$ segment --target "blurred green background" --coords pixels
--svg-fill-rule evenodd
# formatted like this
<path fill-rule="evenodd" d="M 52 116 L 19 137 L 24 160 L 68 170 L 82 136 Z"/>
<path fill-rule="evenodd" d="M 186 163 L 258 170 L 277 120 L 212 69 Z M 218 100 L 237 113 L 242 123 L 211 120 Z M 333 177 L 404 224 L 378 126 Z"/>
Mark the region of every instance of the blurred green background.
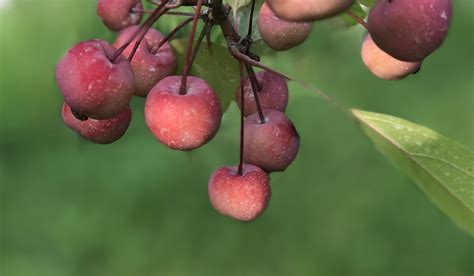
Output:
<path fill-rule="evenodd" d="M 192 153 L 173 152 L 156 142 L 143 122 L 143 99 L 134 99 L 134 117 L 131 127 L 123 139 L 112 145 L 100 146 L 84 141 L 63 125 L 59 113 L 62 100 L 54 81 L 54 66 L 64 52 L 76 42 L 92 38 L 113 39 L 114 35 L 105 29 L 95 14 L 95 0 L 11 0 L 0 8 L 0 107 L 2 121 L 0 137 L 1 233 L 1 276 L 122 275 L 457 275 L 472 275 L 474 271 L 474 241 L 457 227 L 410 181 L 377 152 L 352 119 L 300 86 L 291 83 L 291 100 L 288 112 L 301 134 L 302 144 L 298 159 L 286 172 L 272 175 L 273 198 L 265 214 L 254 223 L 240 223 L 218 215 L 210 206 L 207 195 L 207 180 L 218 166 L 236 164 L 238 151 L 238 113 L 234 103 L 225 115 L 221 131 L 211 143 Z M 452 30 L 443 47 L 428 59 L 420 73 L 400 82 L 386 82 L 376 79 L 364 68 L 359 55 L 363 32 L 362 28 L 338 29 L 331 23 L 317 23 L 309 42 L 291 51 L 266 57 L 265 62 L 287 73 L 309 81 L 349 106 L 398 116 L 429 127 L 474 149 L 473 99 L 474 85 L 474 21 L 474 2 L 470 0 L 455 0 Z"/>

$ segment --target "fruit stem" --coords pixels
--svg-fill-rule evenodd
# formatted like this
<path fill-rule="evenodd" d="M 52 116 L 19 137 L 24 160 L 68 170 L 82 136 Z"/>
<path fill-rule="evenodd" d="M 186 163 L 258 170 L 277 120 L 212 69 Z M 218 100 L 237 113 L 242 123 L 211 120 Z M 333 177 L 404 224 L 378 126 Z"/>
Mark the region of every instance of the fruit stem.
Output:
<path fill-rule="evenodd" d="M 196 59 L 198 53 L 204 39 L 204 38 L 209 31 L 210 30 L 210 26 L 207 24 L 205 24 L 202 28 L 202 29 L 196 43 L 195 47 L 194 47 L 191 59 L 190 64 L 193 64 L 195 59 Z"/>
<path fill-rule="evenodd" d="M 363 26 L 364 28 L 368 30 L 368 24 L 361 18 L 351 11 L 349 10 L 345 12 L 347 13 L 346 14 L 350 16 L 352 18 L 359 24 Z"/>
<path fill-rule="evenodd" d="M 252 92 L 254 96 L 258 113 L 259 114 L 260 122 L 261 124 L 265 124 L 265 119 L 261 106 L 258 93 L 256 77 L 255 79 L 251 78 L 251 72 L 253 72 L 253 69 L 251 65 L 247 64 L 245 64 L 246 69 L 247 73 L 249 76 L 249 80 L 252 88 Z"/>
<path fill-rule="evenodd" d="M 180 16 L 193 17 L 194 15 L 193 13 L 185 12 L 168 11 L 163 15 L 173 15 Z M 151 14 L 155 11 L 154 10 L 142 9 L 137 8 L 133 8 L 132 11 L 133 12 L 141 12 L 145 14 Z"/>
<path fill-rule="evenodd" d="M 168 1 L 163 1 L 154 11 L 149 17 L 132 36 L 130 39 L 114 52 L 114 54 L 110 59 L 113 64 L 117 59 L 123 52 L 133 41 L 150 22 L 153 22 L 154 18 L 161 13 L 162 9 L 163 9 L 167 2 Z"/>
<path fill-rule="evenodd" d="M 244 122 L 245 118 L 244 113 L 245 106 L 244 93 L 244 73 L 243 64 L 240 60 L 239 62 L 240 78 L 240 104 L 241 108 L 239 109 L 241 110 L 240 117 L 241 121 L 240 130 L 240 160 L 238 168 L 238 174 L 243 176 L 244 149 Z"/>
<path fill-rule="evenodd" d="M 193 19 L 193 23 L 191 32 L 189 38 L 188 46 L 185 61 L 183 72 L 183 75 L 181 81 L 181 85 L 179 93 L 181 95 L 185 95 L 187 91 L 187 78 L 190 72 L 192 64 L 191 63 L 192 52 L 193 48 L 195 35 L 199 18 L 201 14 L 201 9 L 203 4 L 203 0 L 198 0 L 197 3 L 195 13 Z"/>
<path fill-rule="evenodd" d="M 248 32 L 246 37 L 251 40 L 252 36 L 253 20 L 254 13 L 255 7 L 255 0 L 252 0 L 251 12 L 250 15 L 248 28 Z"/>
<path fill-rule="evenodd" d="M 155 54 L 164 44 L 175 36 L 175 34 L 188 24 L 194 19 L 192 18 L 188 18 L 182 22 L 177 26 L 164 38 L 160 41 L 158 45 L 151 50 L 151 53 Z"/>
<path fill-rule="evenodd" d="M 253 67 L 251 65 L 250 67 L 249 78 L 253 81 L 254 81 L 255 84 L 257 89 L 257 92 L 261 92 L 263 88 L 259 81 L 258 82 L 258 78 L 257 78 Z"/>
<path fill-rule="evenodd" d="M 144 31 L 142 33 L 140 37 L 136 42 L 128 58 L 129 62 L 131 62 L 139 46 L 150 29 L 153 25 L 167 10 L 165 7 L 164 9 L 159 12 L 149 23 L 146 27 Z"/>

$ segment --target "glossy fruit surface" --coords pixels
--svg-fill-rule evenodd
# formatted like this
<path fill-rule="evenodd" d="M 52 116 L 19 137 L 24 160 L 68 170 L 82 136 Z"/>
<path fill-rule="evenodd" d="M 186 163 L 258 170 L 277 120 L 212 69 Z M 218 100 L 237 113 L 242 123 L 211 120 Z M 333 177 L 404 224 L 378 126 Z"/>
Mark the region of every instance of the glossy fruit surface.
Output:
<path fill-rule="evenodd" d="M 72 111 L 68 105 L 65 102 L 62 107 L 62 119 L 67 126 L 85 138 L 97 144 L 109 144 L 118 140 L 125 134 L 130 124 L 132 115 L 130 107 L 126 107 L 123 111 L 111 118 L 103 120 L 96 120 L 90 118 L 86 120 L 79 120 L 73 115 Z"/>
<path fill-rule="evenodd" d="M 262 109 L 271 109 L 278 110 L 285 113 L 289 98 L 288 87 L 286 80 L 277 74 L 267 71 L 256 72 L 257 79 L 262 88 L 262 89 L 258 94 Z M 257 108 L 253 91 L 249 79 L 244 80 L 244 112 L 245 116 L 249 116 L 257 112 Z M 241 86 L 235 91 L 235 100 L 240 108 L 241 103 Z"/>
<path fill-rule="evenodd" d="M 184 95 L 179 95 L 181 80 L 181 76 L 172 76 L 164 79 L 157 84 L 151 91 L 147 97 L 145 107 L 145 117 L 147 125 L 157 139 L 162 143 L 173 149 L 180 150 L 191 150 L 199 147 L 207 143 L 214 137 L 218 130 L 220 125 L 222 114 L 220 102 L 218 97 L 211 87 L 202 79 L 193 76 L 188 77 L 187 93 Z"/>
<path fill-rule="evenodd" d="M 447 36 L 451 20 L 452 8 L 451 0 L 379 0 L 370 13 L 368 18 L 369 32 L 374 41 L 383 51 L 400 60 L 407 61 L 419 61 L 423 60 L 440 46 Z"/>
<path fill-rule="evenodd" d="M 245 120 L 244 159 L 246 163 L 252 164 L 257 166 L 268 172 L 273 172 L 284 171 L 295 159 L 299 150 L 300 141 L 299 136 L 293 124 L 283 112 L 267 109 L 263 111 L 265 118 L 265 123 L 262 124 L 257 113 L 250 116 Z"/>
<path fill-rule="evenodd" d="M 222 214 L 241 221 L 251 221 L 257 218 L 266 208 L 271 197 L 270 179 L 267 173 L 254 165 L 246 164 L 243 167 L 243 175 L 237 173 L 237 166 L 231 167 L 223 167 L 218 169 L 211 177 L 208 186 L 208 191 L 211 204 L 216 210 Z"/>
<path fill-rule="evenodd" d="M 258 24 L 259 30 L 262 37 L 266 44 L 275 51 L 282 51 L 290 49 L 304 42 L 310 34 L 312 29 L 312 22 L 293 22 L 282 19 L 276 16 L 266 3 L 264 3 L 261 8 L 259 13 Z"/>
<path fill-rule="evenodd" d="M 380 49 L 373 41 L 369 34 L 364 40 L 361 53 L 362 59 L 367 68 L 371 71 L 371 73 L 380 78 L 386 80 L 399 80 L 404 78 L 420 69 L 422 62 L 408 62 L 399 60 L 391 56 Z"/>
<path fill-rule="evenodd" d="M 119 31 L 127 26 L 139 24 L 142 18 L 143 12 L 142 13 L 143 8 L 141 0 L 99 0 L 97 6 L 97 13 L 104 23 L 110 30 L 115 31 Z"/>
<path fill-rule="evenodd" d="M 134 73 L 136 84 L 135 95 L 145 97 L 153 87 L 157 83 L 165 77 L 173 75 L 176 72 L 177 64 L 176 58 L 170 45 L 166 42 L 156 51 L 157 48 L 164 37 L 160 32 L 154 29 L 150 29 L 145 36 L 133 57 L 131 64 Z M 115 47 L 118 48 L 125 44 L 134 34 L 139 28 L 138 26 L 131 26 L 122 30 L 119 34 L 114 44 Z M 136 39 L 124 50 L 123 54 L 128 57 L 132 51 L 137 39 Z"/>
<path fill-rule="evenodd" d="M 56 68 L 56 77 L 57 83 L 64 97 L 65 102 L 75 111 L 94 119 L 106 119 L 114 116 L 123 110 L 127 107 L 133 94 L 135 87 L 135 80 L 131 65 L 124 56 L 120 56 L 113 62 L 109 59 L 115 54 L 116 50 L 112 45 L 102 40 L 90 40 L 78 44 L 69 50 L 59 62 Z"/>

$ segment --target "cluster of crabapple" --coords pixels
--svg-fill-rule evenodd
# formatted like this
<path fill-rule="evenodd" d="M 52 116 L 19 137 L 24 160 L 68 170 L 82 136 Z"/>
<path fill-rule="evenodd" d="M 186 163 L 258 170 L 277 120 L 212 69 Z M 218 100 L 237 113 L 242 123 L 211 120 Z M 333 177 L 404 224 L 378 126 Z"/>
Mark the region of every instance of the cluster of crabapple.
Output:
<path fill-rule="evenodd" d="M 56 68 L 56 80 L 64 99 L 62 117 L 65 124 L 83 137 L 99 144 L 109 144 L 121 138 L 128 129 L 132 114 L 129 104 L 133 96 L 146 97 L 144 115 L 147 126 L 159 142 L 174 150 L 189 151 L 205 145 L 216 135 L 221 123 L 222 111 L 219 97 L 206 81 L 196 76 L 189 76 L 190 67 L 204 35 L 193 50 L 194 38 L 197 21 L 202 18 L 201 9 L 204 3 L 209 7 L 207 14 L 218 11 L 228 17 L 230 7 L 221 1 L 189 0 L 178 0 L 151 2 L 157 6 L 142 24 L 142 17 L 146 11 L 141 0 L 98 0 L 97 13 L 107 27 L 118 34 L 114 44 L 98 39 L 81 42 L 72 47 L 60 60 Z M 259 63 L 249 51 L 252 41 L 250 37 L 252 22 L 251 15 L 246 47 L 241 47 L 238 53 L 231 54 L 239 61 L 241 85 L 235 91 L 235 99 L 241 111 L 241 133 L 240 162 L 238 166 L 222 167 L 213 173 L 208 184 L 208 191 L 211 204 L 220 213 L 242 221 L 252 221 L 266 210 L 271 194 L 269 173 L 285 171 L 295 159 L 299 150 L 300 138 L 293 124 L 285 113 L 289 98 L 287 77 Z M 379 0 L 369 14 L 368 25 L 361 18 L 354 18 L 370 30 L 362 46 L 363 61 L 374 75 L 387 80 L 401 79 L 418 70 L 423 59 L 439 47 L 446 36 L 451 16 L 451 0 Z M 265 43 L 274 51 L 284 51 L 303 43 L 310 35 L 313 23 L 346 12 L 356 0 L 267 0 L 260 8 L 258 19 L 258 28 Z M 177 60 L 168 42 L 179 29 L 193 22 L 183 74 L 176 76 Z M 152 26 L 161 16 L 186 3 L 195 7 L 195 13 L 180 13 L 189 17 L 165 37 Z M 223 15 L 212 16 L 219 19 L 215 24 L 228 24 L 221 29 L 225 36 L 234 38 L 231 43 L 238 45 L 245 39 L 239 37 L 232 23 L 222 20 Z M 252 67 L 259 67 L 266 70 L 255 73 Z M 244 68 L 248 72 L 245 79 Z M 252 11 L 256 4 L 253 0 Z"/>
<path fill-rule="evenodd" d="M 438 48 L 446 38 L 451 21 L 452 5 L 451 0 L 378 0 L 370 12 L 367 23 L 358 18 L 360 23 L 369 30 L 363 42 L 361 53 L 363 62 L 373 75 L 385 80 L 400 80 L 420 70 L 423 60 Z M 356 1 L 352 0 L 329 1 L 313 0 L 267 0 L 260 10 L 259 25 L 262 37 L 268 46 L 277 51 L 286 50 L 303 42 L 310 34 L 312 22 L 331 17 L 347 10 Z M 348 12 L 351 16 L 356 17 L 353 13 Z"/>

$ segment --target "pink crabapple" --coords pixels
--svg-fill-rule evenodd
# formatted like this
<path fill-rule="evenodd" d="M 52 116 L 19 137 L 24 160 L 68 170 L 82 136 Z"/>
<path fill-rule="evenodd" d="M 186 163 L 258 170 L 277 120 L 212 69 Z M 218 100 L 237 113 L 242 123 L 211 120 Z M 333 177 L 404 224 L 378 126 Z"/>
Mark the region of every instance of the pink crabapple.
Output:
<path fill-rule="evenodd" d="M 62 119 L 67 126 L 85 138 L 97 144 L 110 144 L 121 138 L 127 130 L 130 124 L 132 115 L 130 107 L 126 107 L 124 110 L 113 117 L 103 120 L 87 119 L 83 121 L 75 117 L 70 107 L 65 102 L 62 107 Z"/>
<path fill-rule="evenodd" d="M 255 74 L 257 79 L 262 88 L 258 95 L 262 109 L 271 109 L 278 110 L 285 113 L 289 97 L 287 81 L 282 77 L 270 71 L 262 71 Z M 244 82 L 244 112 L 245 116 L 249 116 L 252 114 L 257 112 L 257 109 L 253 91 L 251 85 L 250 80 L 247 78 Z M 235 91 L 235 98 L 238 105 L 240 108 L 241 86 Z"/>
<path fill-rule="evenodd" d="M 242 175 L 239 175 L 237 166 L 229 167 L 222 167 L 215 171 L 209 180 L 208 189 L 209 198 L 212 205 L 218 212 L 234 219 L 247 222 L 256 219 L 266 208 L 271 197 L 270 179 L 267 173 L 261 169 L 251 164 L 243 164 Z"/>
<path fill-rule="evenodd" d="M 422 62 L 418 61 L 412 62 L 402 61 L 395 58 L 386 53 L 377 46 L 373 41 L 369 35 L 367 35 L 363 43 L 361 54 L 363 62 L 373 75 L 385 80 L 400 80 L 415 72 L 420 69 Z"/>
<path fill-rule="evenodd" d="M 299 22 L 323 20 L 341 13 L 350 8 L 355 2 L 355 0 L 266 0 L 266 2 L 278 17 L 290 21 L 295 21 Z"/>
<path fill-rule="evenodd" d="M 148 31 L 132 59 L 131 64 L 135 77 L 136 87 L 134 95 L 145 97 L 153 87 L 157 83 L 162 79 L 175 73 L 177 68 L 177 61 L 172 49 L 168 42 L 165 42 L 158 50 L 157 48 L 164 37 L 160 32 L 153 28 Z M 115 47 L 118 48 L 125 44 L 134 34 L 139 28 L 139 26 L 130 26 L 122 30 L 121 30 L 114 44 Z M 132 51 L 137 39 L 135 39 L 123 52 L 124 56 L 129 56 Z"/>
<path fill-rule="evenodd" d="M 145 107 L 145 117 L 147 125 L 156 138 L 162 143 L 173 149 L 180 150 L 191 150 L 199 147 L 207 143 L 214 137 L 218 130 L 221 122 L 222 115 L 222 111 L 219 98 L 210 86 L 203 80 L 197 77 L 189 76 L 187 82 L 187 92 L 184 96 L 179 94 L 181 85 L 181 76 L 171 76 L 163 79 L 153 88 L 147 97 Z"/>
<path fill-rule="evenodd" d="M 113 62 L 109 59 L 115 54 L 116 50 L 114 47 L 105 41 L 96 39 L 79 43 L 69 50 L 59 62 L 56 68 L 56 77 L 57 83 L 64 97 L 65 102 L 75 111 L 88 117 L 95 119 L 106 119 L 114 116 L 123 110 L 127 107 L 133 94 L 135 87 L 135 81 L 133 72 L 129 62 L 121 55 Z"/>
<path fill-rule="evenodd" d="M 258 19 L 258 27 L 263 40 L 269 47 L 276 51 L 284 51 L 292 48 L 304 42 L 310 34 L 312 29 L 312 22 L 293 22 L 282 19 L 276 16 L 265 2 L 261 7 Z"/>
<path fill-rule="evenodd" d="M 295 159 L 299 150 L 300 140 L 299 136 L 293 124 L 284 113 L 276 110 L 265 109 L 263 112 L 265 119 L 265 123 L 261 123 L 258 112 L 246 118 L 244 126 L 245 130 L 244 141 L 244 162 L 255 165 L 261 168 L 267 172 L 273 172 L 284 171 Z"/>
<path fill-rule="evenodd" d="M 141 0 L 99 0 L 97 6 L 97 13 L 104 23 L 110 30 L 115 31 L 119 31 L 124 28 L 131 25 L 135 25 L 139 24 L 142 18 L 143 14 L 143 6 Z"/>
<path fill-rule="evenodd" d="M 370 35 L 377 46 L 385 52 L 399 60 L 408 61 L 422 61 L 442 44 L 447 35 L 450 24 L 452 12 L 452 5 L 451 0 L 379 0 L 370 12 L 368 19 L 368 27 Z"/>

